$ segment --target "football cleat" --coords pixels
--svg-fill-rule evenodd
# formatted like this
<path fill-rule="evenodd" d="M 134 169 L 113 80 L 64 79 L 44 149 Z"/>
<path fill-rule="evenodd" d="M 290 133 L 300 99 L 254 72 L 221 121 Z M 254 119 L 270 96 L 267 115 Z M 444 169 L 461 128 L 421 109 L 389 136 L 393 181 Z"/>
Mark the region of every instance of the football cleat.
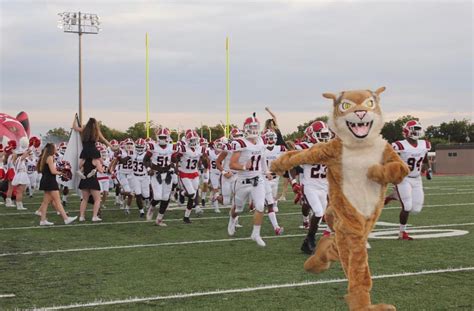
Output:
<path fill-rule="evenodd" d="M 282 227 L 278 227 L 273 231 L 275 231 L 275 235 L 280 236 L 281 234 L 282 236 L 284 232 L 284 228 Z"/>
<path fill-rule="evenodd" d="M 191 224 L 192 223 L 189 217 L 183 217 L 183 222 L 186 224 Z"/>
<path fill-rule="evenodd" d="M 301 249 L 302 252 L 309 255 L 312 255 L 315 249 L 315 239 L 310 237 L 306 237 L 300 249 Z"/>
<path fill-rule="evenodd" d="M 228 230 L 228 235 L 230 236 L 234 236 L 235 232 L 236 224 L 236 219 L 235 219 L 231 217 L 229 217 Z"/>
<path fill-rule="evenodd" d="M 303 225 L 298 227 L 301 229 L 308 230 L 309 230 L 309 221 L 303 221 Z"/>
<path fill-rule="evenodd" d="M 204 210 L 199 206 L 195 206 L 195 214 L 198 216 L 202 215 L 204 212 Z"/>
<path fill-rule="evenodd" d="M 263 240 L 260 235 L 253 235 L 252 234 L 251 239 L 256 242 L 258 246 L 263 247 L 267 246 L 266 245 L 266 244 Z"/>
<path fill-rule="evenodd" d="M 401 231 L 403 232 L 400 232 L 398 239 L 399 240 L 413 240 L 413 238 L 409 236 L 407 232 L 405 231 Z"/>
<path fill-rule="evenodd" d="M 139 211 L 140 215 L 140 218 L 143 218 L 145 216 L 145 212 L 144 209 L 140 209 Z"/>
<path fill-rule="evenodd" d="M 155 222 L 155 225 L 158 226 L 163 227 L 167 227 L 167 224 L 162 221 L 164 220 L 158 220 L 158 218 Z"/>
<path fill-rule="evenodd" d="M 154 211 L 154 209 L 151 205 L 148 209 L 146 216 L 146 220 L 149 221 L 151 221 L 153 217 Z"/>

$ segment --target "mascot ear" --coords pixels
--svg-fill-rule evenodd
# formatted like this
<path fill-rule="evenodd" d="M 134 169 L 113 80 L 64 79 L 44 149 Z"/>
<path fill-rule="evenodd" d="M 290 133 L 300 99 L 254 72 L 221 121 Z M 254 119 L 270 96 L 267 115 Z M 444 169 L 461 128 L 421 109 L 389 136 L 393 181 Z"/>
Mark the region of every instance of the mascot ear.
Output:
<path fill-rule="evenodd" d="M 323 93 L 323 95 L 322 93 L 323 97 L 330 99 L 333 99 L 335 102 L 337 98 L 335 94 L 331 93 Z"/>
<path fill-rule="evenodd" d="M 379 95 L 383 92 L 384 92 L 386 88 L 383 86 L 381 87 L 380 87 L 374 92 L 378 95 Z"/>

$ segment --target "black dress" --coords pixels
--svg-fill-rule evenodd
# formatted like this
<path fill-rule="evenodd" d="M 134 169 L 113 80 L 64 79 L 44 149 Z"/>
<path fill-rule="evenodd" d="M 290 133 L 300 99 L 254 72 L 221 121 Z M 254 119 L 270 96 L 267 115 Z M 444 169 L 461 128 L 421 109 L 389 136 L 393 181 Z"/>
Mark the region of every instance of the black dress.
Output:
<path fill-rule="evenodd" d="M 95 146 L 95 142 L 83 142 L 83 149 L 80 155 L 80 158 L 85 160 L 83 168 L 83 172 L 86 177 L 95 167 L 92 163 L 93 159 L 100 159 L 100 154 Z M 81 179 L 79 185 L 79 189 L 86 190 L 100 190 L 100 186 L 95 173 L 94 176 L 85 179 Z"/>
<path fill-rule="evenodd" d="M 47 163 L 46 162 L 42 170 L 42 176 L 40 182 L 39 190 L 48 191 L 52 191 L 59 190 L 59 187 L 56 179 L 56 175 L 52 174 Z"/>

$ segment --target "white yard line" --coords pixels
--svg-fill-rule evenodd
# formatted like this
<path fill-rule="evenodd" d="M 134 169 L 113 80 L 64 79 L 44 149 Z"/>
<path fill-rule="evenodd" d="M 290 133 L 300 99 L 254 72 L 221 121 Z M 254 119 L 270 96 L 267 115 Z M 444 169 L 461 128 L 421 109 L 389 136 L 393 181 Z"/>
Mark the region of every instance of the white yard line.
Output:
<path fill-rule="evenodd" d="M 227 294 L 251 292 L 261 290 L 267 290 L 287 288 L 291 288 L 309 286 L 336 283 L 343 283 L 347 282 L 347 279 L 328 279 L 324 280 L 276 284 L 261 285 L 253 287 L 226 289 L 219 289 L 211 291 L 180 293 L 169 295 L 159 296 L 139 297 L 115 300 L 102 301 L 96 301 L 85 303 L 79 303 L 67 305 L 47 307 L 38 309 L 33 307 L 33 310 L 61 310 L 77 308 L 95 307 L 99 306 L 123 304 L 137 303 L 141 302 L 161 300 L 179 299 L 197 297 L 221 295 Z M 412 272 L 406 272 L 393 274 L 373 275 L 371 279 L 381 279 L 398 278 L 414 276 L 448 273 L 474 271 L 474 267 L 467 267 L 451 268 L 432 270 L 427 270 Z"/>
<path fill-rule="evenodd" d="M 14 294 L 0 294 L 0 298 L 12 298 L 17 296 Z"/>
<path fill-rule="evenodd" d="M 148 244 L 135 244 L 127 245 L 107 246 L 101 247 L 79 248 L 65 249 L 32 251 L 11 253 L 0 253 L 0 257 L 30 255 L 38 255 L 62 253 L 71 253 L 93 251 L 95 251 L 125 249 L 146 248 L 153 247 L 172 246 L 196 244 L 221 243 L 252 240 L 249 236 L 244 238 L 232 238 L 209 240 L 180 241 L 174 242 L 168 242 Z M 410 229 L 431 228 L 466 226 L 472 226 L 474 223 L 457 223 L 455 224 L 445 224 L 421 226 L 410 227 Z M 298 234 L 275 236 L 267 236 L 261 238 L 265 239 L 275 239 L 301 237 L 306 236 L 306 233 L 302 234 Z M 387 228 L 383 229 L 375 229 L 372 231 L 382 231 L 393 230 L 393 228 Z M 322 233 L 318 233 L 320 236 Z"/>
<path fill-rule="evenodd" d="M 52 226 L 36 226 L 14 227 L 8 227 L 0 228 L 0 231 L 17 230 L 40 229 L 68 228 L 75 228 L 87 226 L 119 225 L 134 224 L 141 224 L 152 223 L 153 221 L 148 221 L 141 219 L 143 220 L 127 221 L 110 222 L 92 223 L 78 223 L 70 225 L 66 225 L 60 224 Z M 474 203 L 455 203 L 451 204 L 441 204 L 425 205 L 424 208 L 438 207 L 459 206 L 474 206 Z M 207 220 L 224 219 L 228 219 L 228 216 L 217 216 L 213 217 L 200 217 L 192 218 L 192 220 Z M 302 213 L 300 212 L 291 212 L 287 213 L 278 213 L 277 216 L 299 215 Z M 398 206 L 389 206 L 384 208 L 384 210 L 396 210 L 401 208 Z M 177 222 L 182 221 L 181 217 L 180 219 L 165 219 L 165 222 Z M 242 218 L 253 217 L 253 215 L 243 215 L 238 216 Z M 172 208 L 168 210 L 181 210 L 181 207 L 174 209 Z M 230 207 L 224 207 L 220 209 L 226 208 L 228 209 Z M 105 213 L 108 210 L 104 210 Z M 211 210 L 213 209 L 209 208 Z"/>

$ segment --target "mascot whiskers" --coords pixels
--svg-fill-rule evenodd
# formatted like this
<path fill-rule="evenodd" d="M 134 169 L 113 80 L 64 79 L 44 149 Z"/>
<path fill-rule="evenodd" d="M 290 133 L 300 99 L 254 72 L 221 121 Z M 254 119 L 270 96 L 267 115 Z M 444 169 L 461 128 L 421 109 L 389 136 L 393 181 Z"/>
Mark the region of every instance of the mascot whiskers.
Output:
<path fill-rule="evenodd" d="M 372 304 L 370 297 L 372 282 L 368 264 L 368 256 L 366 246 L 368 236 L 379 217 L 384 204 L 384 196 L 388 183 L 398 184 L 409 172 L 408 168 L 391 147 L 381 136 L 380 132 L 384 124 L 379 95 L 386 89 L 382 87 L 375 91 L 365 90 L 345 91 L 338 94 L 324 93 L 324 97 L 333 100 L 333 110 L 328 124 L 338 137 L 329 142 L 316 144 L 312 148 L 300 151 L 291 151 L 286 153 L 272 163 L 271 171 L 280 174 L 296 166 L 304 164 L 323 164 L 328 167 L 329 197 L 330 210 L 333 220 L 334 236 L 320 238 L 314 254 L 305 262 L 304 267 L 308 272 L 318 273 L 327 270 L 333 261 L 340 261 L 348 282 L 348 293 L 345 298 L 350 310 L 397 310 L 392 304 Z"/>

